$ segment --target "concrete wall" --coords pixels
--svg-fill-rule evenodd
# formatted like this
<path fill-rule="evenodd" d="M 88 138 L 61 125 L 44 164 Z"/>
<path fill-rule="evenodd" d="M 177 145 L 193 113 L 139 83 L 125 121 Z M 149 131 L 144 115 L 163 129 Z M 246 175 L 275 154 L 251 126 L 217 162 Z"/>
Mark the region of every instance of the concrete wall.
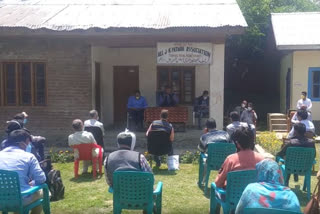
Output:
<path fill-rule="evenodd" d="M 291 70 L 291 86 L 292 84 L 292 74 L 293 58 L 293 54 L 291 53 L 282 58 L 281 60 L 280 81 L 280 109 L 281 113 L 286 113 L 286 78 L 289 67 Z M 292 99 L 292 92 L 291 94 L 291 101 Z"/>
<path fill-rule="evenodd" d="M 102 118 L 105 125 L 111 125 L 113 122 L 113 66 L 139 66 L 139 81 L 141 94 L 146 97 L 149 106 L 156 106 L 156 100 L 155 93 L 156 95 L 157 75 L 156 48 L 112 48 L 93 46 L 92 49 L 92 58 L 97 61 L 101 62 L 102 100 Z M 196 66 L 195 77 L 195 93 L 198 97 L 205 90 L 209 90 L 209 65 Z M 190 105 L 189 110 L 190 114 L 189 121 L 191 124 L 191 115 L 192 109 Z"/>
<path fill-rule="evenodd" d="M 45 136 L 50 143 L 55 142 L 63 144 L 67 142 L 67 136 L 72 132 L 72 120 L 76 118 L 85 119 L 88 117 L 88 112 L 91 108 L 91 52 L 90 45 L 82 41 L 75 39 L 70 40 L 62 39 L 27 39 L 29 38 L 17 39 L 13 38 L 7 39 L 0 38 L 0 61 L 43 61 L 47 63 L 47 106 L 42 107 L 38 106 L 9 106 L 0 106 L 0 124 L 1 136 L 4 135 L 6 125 L 5 121 L 12 119 L 13 115 L 19 112 L 26 111 L 29 115 L 29 121 L 26 127 L 31 130 L 32 134 Z"/>
<path fill-rule="evenodd" d="M 301 93 L 301 91 L 308 91 L 308 73 L 309 67 L 320 67 L 320 51 L 295 51 L 293 55 L 293 77 L 292 94 L 291 107 L 294 108 L 296 107 L 296 102 L 300 99 Z M 313 121 L 314 120 L 320 120 L 320 102 L 318 101 L 313 101 L 312 114 Z"/>

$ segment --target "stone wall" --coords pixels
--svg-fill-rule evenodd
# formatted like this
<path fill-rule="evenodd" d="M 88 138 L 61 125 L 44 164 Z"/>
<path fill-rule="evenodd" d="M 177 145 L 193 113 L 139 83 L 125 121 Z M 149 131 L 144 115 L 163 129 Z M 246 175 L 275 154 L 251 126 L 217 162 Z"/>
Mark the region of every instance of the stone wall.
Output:
<path fill-rule="evenodd" d="M 90 45 L 81 40 L 73 39 L 63 39 L 59 38 L 53 39 L 49 39 L 13 38 L 7 39 L 0 38 L 0 62 L 9 61 L 32 61 L 36 62 L 39 61 L 46 62 L 47 68 L 47 105 L 43 107 L 41 106 L 0 106 L 0 127 L 1 137 L 4 132 L 6 125 L 5 121 L 10 120 L 14 114 L 25 110 L 29 115 L 28 124 L 25 126 L 35 135 L 41 135 L 45 136 L 50 144 L 54 143 L 60 145 L 64 145 L 67 141 L 67 136 L 72 132 L 71 123 L 74 118 L 86 119 L 91 106 L 91 51 Z"/>

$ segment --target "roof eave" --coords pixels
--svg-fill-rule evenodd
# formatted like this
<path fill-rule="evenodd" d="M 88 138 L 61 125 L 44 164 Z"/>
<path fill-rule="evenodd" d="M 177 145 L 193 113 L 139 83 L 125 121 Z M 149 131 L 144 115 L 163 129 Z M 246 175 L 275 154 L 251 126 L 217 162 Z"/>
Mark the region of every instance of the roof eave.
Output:
<path fill-rule="evenodd" d="M 281 51 L 284 50 L 320 50 L 320 44 L 311 44 L 309 45 L 277 45 L 277 49 Z"/>

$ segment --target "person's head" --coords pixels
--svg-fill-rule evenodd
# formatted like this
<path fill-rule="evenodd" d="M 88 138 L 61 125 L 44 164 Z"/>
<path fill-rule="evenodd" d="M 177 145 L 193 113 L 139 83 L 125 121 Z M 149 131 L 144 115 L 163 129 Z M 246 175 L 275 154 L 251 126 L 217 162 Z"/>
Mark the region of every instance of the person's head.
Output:
<path fill-rule="evenodd" d="M 239 113 L 236 111 L 234 111 L 230 113 L 230 117 L 232 121 L 233 122 L 241 120 L 240 119 Z"/>
<path fill-rule="evenodd" d="M 142 93 L 138 90 L 136 90 L 135 93 L 135 98 L 138 99 L 140 98 L 141 94 Z"/>
<path fill-rule="evenodd" d="M 252 146 L 254 143 L 254 137 L 253 132 L 250 128 L 246 127 L 240 127 L 233 133 L 232 138 L 235 142 L 239 150 L 246 150 L 252 148 Z"/>
<path fill-rule="evenodd" d="M 7 123 L 8 125 L 6 130 L 5 130 L 7 134 L 9 134 L 13 131 L 15 130 L 22 129 L 23 127 L 21 123 L 17 120 L 10 120 L 12 121 L 7 121 Z"/>
<path fill-rule="evenodd" d="M 82 120 L 78 119 L 75 119 L 74 121 L 73 119 L 72 126 L 75 131 L 82 131 L 83 129 L 83 124 Z"/>
<path fill-rule="evenodd" d="M 125 131 L 118 134 L 117 139 L 117 143 L 119 148 L 126 148 L 132 150 L 134 150 L 135 145 L 136 141 L 136 137 L 134 133 L 129 131 L 126 129 Z"/>
<path fill-rule="evenodd" d="M 161 109 L 160 118 L 163 120 L 167 120 L 168 118 L 168 110 L 164 109 L 162 111 Z"/>
<path fill-rule="evenodd" d="M 301 105 L 300 109 L 305 110 L 307 109 L 307 106 L 305 105 Z"/>
<path fill-rule="evenodd" d="M 305 110 L 299 109 L 297 112 L 297 117 L 299 121 L 304 120 L 306 120 L 308 117 L 308 112 Z"/>
<path fill-rule="evenodd" d="M 253 103 L 249 102 L 248 105 L 248 109 L 250 112 L 253 108 Z"/>
<path fill-rule="evenodd" d="M 207 130 L 212 130 L 216 129 L 216 123 L 215 119 L 211 118 L 209 118 L 208 120 L 207 118 L 206 125 Z"/>
<path fill-rule="evenodd" d="M 306 128 L 305 124 L 301 123 L 297 123 L 293 125 L 294 129 L 294 135 L 297 136 L 302 136 L 302 137 L 304 136 L 306 132 Z"/>
<path fill-rule="evenodd" d="M 278 164 L 273 160 L 269 159 L 265 159 L 256 164 L 257 175 L 258 177 L 257 181 L 260 182 L 264 182 L 274 184 L 283 185 L 284 183 L 284 181 L 283 176 Z"/>
<path fill-rule="evenodd" d="M 202 92 L 204 93 L 202 95 L 204 99 L 208 98 L 209 94 L 210 93 L 206 90 Z"/>
<path fill-rule="evenodd" d="M 167 86 L 165 89 L 165 93 L 167 94 L 171 94 L 172 92 L 172 91 L 171 87 Z"/>
<path fill-rule="evenodd" d="M 301 97 L 304 101 L 305 100 L 307 96 L 307 92 L 303 91 L 302 93 L 301 91 Z"/>
<path fill-rule="evenodd" d="M 31 141 L 31 137 L 29 133 L 25 130 L 21 129 L 17 130 L 15 130 L 10 133 L 8 137 L 8 141 L 9 145 L 13 146 L 17 146 L 24 150 L 26 150 L 27 146 L 29 145 Z"/>
<path fill-rule="evenodd" d="M 12 118 L 24 124 L 28 123 L 27 122 L 27 120 L 28 116 L 26 112 L 22 112 L 17 114 Z"/>
<path fill-rule="evenodd" d="M 247 106 L 247 101 L 245 100 L 243 100 L 241 104 L 242 109 L 243 108 L 246 108 Z"/>
<path fill-rule="evenodd" d="M 91 110 L 89 113 L 90 118 L 98 120 L 99 119 L 98 112 L 95 110 Z"/>

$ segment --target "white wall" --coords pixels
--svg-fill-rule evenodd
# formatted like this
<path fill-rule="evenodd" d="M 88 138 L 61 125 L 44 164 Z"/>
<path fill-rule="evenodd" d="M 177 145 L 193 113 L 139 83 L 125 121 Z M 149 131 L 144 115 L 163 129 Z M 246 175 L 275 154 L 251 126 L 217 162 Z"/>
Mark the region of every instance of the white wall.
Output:
<path fill-rule="evenodd" d="M 286 78 L 287 72 L 290 67 L 291 70 L 291 86 L 292 84 L 292 76 L 293 70 L 292 72 L 293 66 L 293 54 L 291 53 L 282 58 L 281 61 L 280 80 L 280 110 L 282 113 L 286 113 Z M 292 99 L 292 89 L 291 91 L 291 101 Z"/>

